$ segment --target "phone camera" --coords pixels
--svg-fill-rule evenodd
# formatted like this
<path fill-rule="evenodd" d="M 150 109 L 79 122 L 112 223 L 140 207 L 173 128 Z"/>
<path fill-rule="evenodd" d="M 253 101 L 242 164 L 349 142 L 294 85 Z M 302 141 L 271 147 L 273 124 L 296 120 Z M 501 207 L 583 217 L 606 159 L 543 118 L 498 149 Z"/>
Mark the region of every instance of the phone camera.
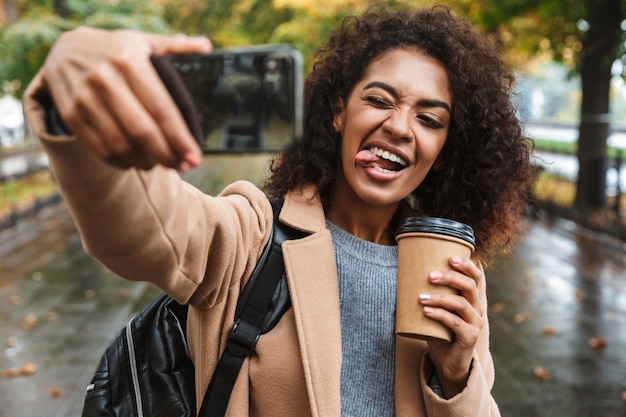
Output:
<path fill-rule="evenodd" d="M 269 71 L 273 71 L 277 69 L 278 68 L 278 64 L 276 60 L 277 59 L 269 59 L 266 63 L 266 70 Z"/>

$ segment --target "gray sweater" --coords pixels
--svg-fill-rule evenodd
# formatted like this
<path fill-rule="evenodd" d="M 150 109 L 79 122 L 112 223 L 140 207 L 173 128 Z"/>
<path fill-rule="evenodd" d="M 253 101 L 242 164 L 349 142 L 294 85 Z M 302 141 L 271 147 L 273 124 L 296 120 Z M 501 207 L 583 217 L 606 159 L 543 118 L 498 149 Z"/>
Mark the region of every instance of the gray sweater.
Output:
<path fill-rule="evenodd" d="M 331 232 L 338 268 L 342 343 L 341 395 L 342 417 L 394 417 L 395 315 L 397 260 L 397 246 L 383 246 L 359 239 L 327 221 L 327 226 Z"/>

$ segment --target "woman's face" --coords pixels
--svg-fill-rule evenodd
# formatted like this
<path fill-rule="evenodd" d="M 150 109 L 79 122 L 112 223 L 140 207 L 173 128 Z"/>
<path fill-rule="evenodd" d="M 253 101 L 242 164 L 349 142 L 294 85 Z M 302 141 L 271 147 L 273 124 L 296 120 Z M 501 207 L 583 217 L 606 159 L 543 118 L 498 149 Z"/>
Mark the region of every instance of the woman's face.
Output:
<path fill-rule="evenodd" d="M 415 49 L 394 49 L 384 53 L 367 67 L 363 77 L 354 88 L 335 119 L 334 127 L 342 135 L 342 169 L 343 177 L 338 180 L 336 198 L 347 198 L 369 206 L 381 206 L 396 205 L 418 187 L 432 167 L 445 143 L 449 127 L 452 98 L 446 69 L 440 62 Z"/>

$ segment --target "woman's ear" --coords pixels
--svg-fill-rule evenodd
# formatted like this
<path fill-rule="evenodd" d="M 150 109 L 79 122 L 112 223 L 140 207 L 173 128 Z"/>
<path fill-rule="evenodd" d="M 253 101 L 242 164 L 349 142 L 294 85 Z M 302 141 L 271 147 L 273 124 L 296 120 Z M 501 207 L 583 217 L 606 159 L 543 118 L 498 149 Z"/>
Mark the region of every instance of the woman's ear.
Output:
<path fill-rule="evenodd" d="M 343 127 L 343 123 L 344 109 L 343 100 L 340 98 L 334 107 L 334 113 L 333 126 L 335 131 L 339 133 L 342 129 Z"/>

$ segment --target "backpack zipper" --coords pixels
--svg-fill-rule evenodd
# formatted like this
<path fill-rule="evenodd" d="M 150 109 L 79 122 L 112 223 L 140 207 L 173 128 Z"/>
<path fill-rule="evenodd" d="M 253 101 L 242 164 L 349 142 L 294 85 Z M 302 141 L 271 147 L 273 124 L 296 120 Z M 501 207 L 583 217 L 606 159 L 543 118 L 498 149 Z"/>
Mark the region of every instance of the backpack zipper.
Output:
<path fill-rule="evenodd" d="M 129 353 L 129 360 L 130 364 L 131 374 L 135 397 L 136 406 L 137 410 L 137 417 L 144 417 L 143 408 L 141 398 L 141 394 L 138 375 L 137 365 L 132 334 L 132 325 L 134 318 L 134 316 L 128 323 L 126 327 L 126 337 L 128 345 Z"/>

